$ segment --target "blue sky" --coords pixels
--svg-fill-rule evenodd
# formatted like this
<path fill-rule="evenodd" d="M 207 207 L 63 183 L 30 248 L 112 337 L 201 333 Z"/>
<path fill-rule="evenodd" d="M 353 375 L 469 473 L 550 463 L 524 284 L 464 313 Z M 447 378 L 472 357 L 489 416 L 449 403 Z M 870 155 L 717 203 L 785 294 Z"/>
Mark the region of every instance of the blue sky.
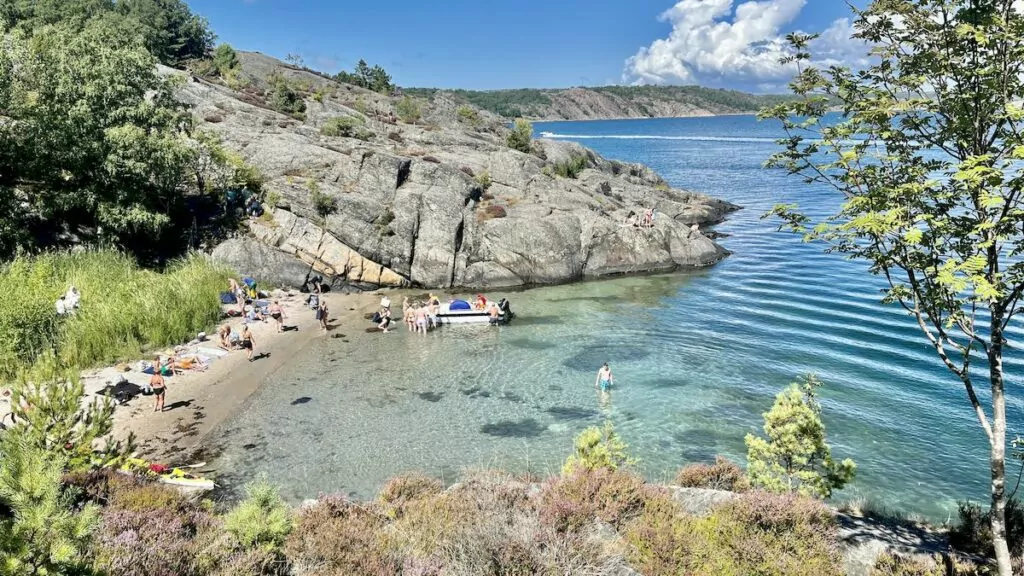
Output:
<path fill-rule="evenodd" d="M 220 40 L 241 49 L 258 51 L 281 58 L 290 53 L 301 54 L 308 66 L 331 73 L 352 67 L 359 58 L 384 66 L 400 85 L 479 89 L 527 87 L 559 87 L 621 83 L 698 84 L 769 92 L 784 85 L 786 73 L 774 64 L 780 36 L 795 29 L 817 32 L 832 30 L 832 39 L 821 49 L 840 60 L 854 56 L 849 45 L 838 46 L 848 31 L 835 23 L 850 13 L 843 0 L 523 0 L 506 3 L 475 0 L 411 1 L 291 0 L 189 0 L 192 9 L 209 19 Z"/>

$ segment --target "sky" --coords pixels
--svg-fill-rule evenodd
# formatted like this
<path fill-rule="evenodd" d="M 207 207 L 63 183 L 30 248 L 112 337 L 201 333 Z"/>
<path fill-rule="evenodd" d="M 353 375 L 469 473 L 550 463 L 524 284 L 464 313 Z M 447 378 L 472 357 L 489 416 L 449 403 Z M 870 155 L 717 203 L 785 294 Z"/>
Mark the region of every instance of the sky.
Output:
<path fill-rule="evenodd" d="M 822 63 L 862 64 L 865 47 L 850 37 L 850 9 L 844 0 L 520 0 L 513 2 L 459 0 L 188 0 L 192 9 L 207 18 L 220 39 L 241 50 L 257 51 L 280 58 L 292 53 L 300 55 L 308 67 L 330 73 L 352 68 L 359 59 L 383 66 L 400 86 L 479 89 L 542 88 L 618 84 L 696 84 L 761 92 L 783 92 L 792 71 L 777 64 L 785 33 L 796 31 L 822 34 L 813 49 Z M 854 5 L 863 5 L 865 0 L 853 0 Z"/>

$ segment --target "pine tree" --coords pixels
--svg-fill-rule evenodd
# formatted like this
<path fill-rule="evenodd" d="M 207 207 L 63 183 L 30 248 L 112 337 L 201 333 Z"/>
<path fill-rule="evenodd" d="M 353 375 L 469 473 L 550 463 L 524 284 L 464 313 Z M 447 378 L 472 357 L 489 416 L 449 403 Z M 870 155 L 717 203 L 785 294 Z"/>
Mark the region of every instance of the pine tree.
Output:
<path fill-rule="evenodd" d="M 840 489 L 854 478 L 856 464 L 848 458 L 838 463 L 833 460 L 830 449 L 825 439 L 825 427 L 821 420 L 821 408 L 815 397 L 815 390 L 823 384 L 815 377 L 810 375 L 794 383 L 778 394 L 772 407 L 764 416 L 766 439 L 748 433 L 745 440 L 748 451 L 748 474 L 754 486 L 777 492 L 795 492 L 820 498 L 829 498 L 834 490 Z"/>
<path fill-rule="evenodd" d="M 636 462 L 627 455 L 628 446 L 616 433 L 611 422 L 607 420 L 602 428 L 594 426 L 586 429 L 576 436 L 574 440 L 574 453 L 568 458 L 563 467 L 563 474 L 570 474 L 579 469 L 593 470 L 600 468 L 615 470 L 620 467 L 632 465 Z"/>
<path fill-rule="evenodd" d="M 48 453 L 38 446 L 6 433 L 0 440 L 0 576 L 87 574 L 87 558 L 85 554 L 92 532 L 99 522 L 99 510 L 93 505 L 88 505 L 77 511 L 73 509 L 71 496 L 61 482 L 64 464 L 58 454 Z"/>

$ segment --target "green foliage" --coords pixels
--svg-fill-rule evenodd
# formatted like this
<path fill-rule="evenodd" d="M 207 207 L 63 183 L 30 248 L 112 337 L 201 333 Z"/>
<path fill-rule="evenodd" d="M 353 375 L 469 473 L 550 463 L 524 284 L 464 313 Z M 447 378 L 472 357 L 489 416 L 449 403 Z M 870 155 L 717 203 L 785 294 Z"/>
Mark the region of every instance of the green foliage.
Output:
<path fill-rule="evenodd" d="M 587 157 L 582 155 L 573 155 L 570 159 L 554 163 L 553 168 L 553 173 L 558 176 L 565 178 L 576 179 L 589 164 Z"/>
<path fill-rule="evenodd" d="M 615 470 L 620 467 L 633 465 L 635 461 L 628 456 L 626 443 L 617 435 L 611 422 L 607 420 L 602 427 L 589 427 L 576 436 L 574 440 L 574 452 L 566 461 L 563 467 L 563 474 L 571 474 L 579 469 L 592 470 L 600 468 Z"/>
<path fill-rule="evenodd" d="M 457 116 L 460 121 L 475 127 L 479 125 L 481 121 L 481 117 L 476 109 L 470 106 L 462 105 L 457 108 L 456 111 Z"/>
<path fill-rule="evenodd" d="M 537 505 L 540 522 L 560 532 L 577 531 L 591 525 L 595 518 L 618 527 L 639 513 L 651 492 L 645 485 L 642 478 L 632 473 L 601 467 L 590 469 L 579 467 L 567 475 L 553 479 L 546 485 Z"/>
<path fill-rule="evenodd" d="M 456 98 L 478 108 L 486 110 L 506 118 L 518 118 L 526 116 L 542 116 L 545 107 L 551 105 L 551 100 L 547 92 L 541 90 L 527 89 L 514 89 L 512 90 L 482 91 L 456 90 L 443 90 L 444 92 L 453 94 Z M 427 98 L 430 98 L 442 90 L 426 88 L 404 90 L 408 93 Z"/>
<path fill-rule="evenodd" d="M 365 122 L 362 118 L 355 116 L 341 116 L 328 119 L 321 128 L 321 134 L 326 136 L 354 138 L 362 140 L 369 140 L 374 136 L 373 132 L 365 128 Z"/>
<path fill-rule="evenodd" d="M 381 66 L 376 65 L 371 68 L 364 60 L 360 59 L 354 71 L 350 73 L 345 71 L 340 72 L 334 77 L 337 81 L 350 84 L 371 90 L 383 94 L 391 94 L 396 88 L 392 81 L 391 77 Z"/>
<path fill-rule="evenodd" d="M 215 74 L 223 78 L 227 78 L 238 69 L 239 64 L 236 52 L 230 44 L 222 43 L 216 47 L 211 58 L 211 63 Z"/>
<path fill-rule="evenodd" d="M 225 530 L 234 537 L 241 546 L 248 549 L 259 548 L 270 551 L 279 551 L 293 527 L 291 512 L 280 496 L 277 489 L 269 484 L 264 477 L 246 486 L 246 499 L 227 514 L 224 520 Z"/>
<path fill-rule="evenodd" d="M 213 46 L 214 36 L 205 19 L 191 12 L 183 0 L 53 0 L 3 0 L 0 4 L 0 24 L 4 21 L 26 33 L 32 33 L 48 25 L 60 25 L 74 32 L 100 22 L 118 29 L 122 39 L 137 38 L 142 40 L 147 50 L 162 63 L 171 66 L 180 66 L 188 61 L 205 58 Z"/>
<path fill-rule="evenodd" d="M 474 177 L 475 182 L 479 185 L 482 190 L 486 192 L 490 188 L 492 184 L 492 180 L 490 176 L 488 171 L 485 171 Z"/>
<path fill-rule="evenodd" d="M 61 482 L 63 464 L 61 458 L 6 432 L 0 439 L 0 573 L 4 576 L 18 576 L 86 574 L 87 565 L 86 552 L 89 540 L 98 523 L 98 508 L 90 504 L 78 509 L 72 509 L 73 500 Z"/>
<path fill-rule="evenodd" d="M 85 251 L 66 253 L 48 253 L 35 257 L 18 257 L 0 269 L 0 293 L 6 295 L 0 301 L 0 378 L 11 378 L 18 372 L 33 365 L 42 354 L 53 350 L 61 364 L 75 368 L 84 368 L 100 363 L 137 358 L 149 347 L 177 344 L 214 325 L 220 317 L 219 293 L 224 287 L 229 272 L 214 265 L 206 257 L 195 255 L 173 263 L 162 273 L 140 269 L 130 257 L 113 251 Z M 72 284 L 82 293 L 80 308 L 74 315 L 57 318 L 54 303 Z"/>
<path fill-rule="evenodd" d="M 11 410 L 19 423 L 6 433 L 14 440 L 57 459 L 70 471 L 77 472 L 118 464 L 121 458 L 132 449 L 132 440 L 124 447 L 114 442 L 109 435 L 112 429 L 114 407 L 111 400 L 94 398 L 89 404 L 84 402 L 85 392 L 76 371 L 59 369 L 51 358 L 24 376 L 14 388 L 11 400 Z"/>
<path fill-rule="evenodd" d="M 182 209 L 183 192 L 194 179 L 190 169 L 195 153 L 182 132 L 191 118 L 174 98 L 169 82 L 156 77 L 153 59 L 141 45 L 123 37 L 116 28 L 98 20 L 77 34 L 64 27 L 39 29 L 30 41 L 17 34 L 7 36 L 6 64 L 0 63 L 0 105 L 9 121 L 0 124 L 0 204 L 5 203 L 5 223 L 0 226 L 0 253 L 13 254 L 17 248 L 33 248 L 38 242 L 55 243 L 61 234 L 75 234 L 81 241 L 113 242 L 141 252 L 174 226 L 170 215 Z"/>
<path fill-rule="evenodd" d="M 954 548 L 962 552 L 989 557 L 994 555 L 990 512 L 971 502 L 959 502 L 958 507 L 958 523 L 949 530 L 949 541 Z M 1011 554 L 1015 557 L 1024 556 L 1024 508 L 1016 498 L 1008 498 L 1005 511 L 1007 536 Z"/>
<path fill-rule="evenodd" d="M 280 74 L 273 74 L 268 80 L 270 84 L 270 88 L 268 96 L 268 104 L 275 110 L 297 118 L 304 118 L 304 114 L 306 110 L 306 104 L 301 94 Z"/>
<path fill-rule="evenodd" d="M 734 502 L 721 506 L 705 517 L 688 516 L 668 495 L 648 498 L 641 516 L 626 526 L 624 537 L 630 544 L 629 560 L 632 567 L 647 576 L 675 576 L 681 574 L 789 576 L 840 576 L 843 572 L 837 551 L 835 522 L 830 511 L 820 503 L 803 497 L 752 492 L 740 496 Z"/>
<path fill-rule="evenodd" d="M 777 95 L 755 95 L 731 90 L 707 88 L 696 86 L 606 86 L 586 89 L 602 95 L 623 101 L 625 105 L 633 105 L 643 110 L 651 103 L 663 102 L 684 104 L 708 110 L 715 113 L 753 112 L 765 107 L 793 100 L 793 96 Z M 558 95 L 563 91 L 538 89 L 514 89 L 489 91 L 443 90 L 454 95 L 459 100 L 509 119 L 524 117 L 543 117 L 548 115 L 553 95 Z M 429 98 L 442 90 L 430 88 L 405 89 L 409 93 Z"/>
<path fill-rule="evenodd" d="M 272 210 L 276 208 L 280 203 L 282 199 L 280 193 L 275 190 L 271 190 L 266 193 L 264 200 L 264 203 Z"/>
<path fill-rule="evenodd" d="M 745 492 L 751 487 L 743 470 L 735 463 L 721 456 L 717 456 L 713 464 L 700 463 L 687 465 L 678 472 L 675 479 L 675 484 L 681 487 L 688 487 L 730 491 L 735 492 Z"/>
<path fill-rule="evenodd" d="M 314 180 L 310 180 L 308 184 L 308 188 L 310 192 L 311 200 L 315 210 L 321 221 L 325 221 L 327 217 L 337 212 L 338 207 L 336 198 L 321 192 L 318 183 Z"/>
<path fill-rule="evenodd" d="M 206 58 L 213 46 L 215 37 L 206 20 L 192 12 L 184 0 L 117 0 L 116 5 L 118 12 L 142 25 L 141 33 L 151 54 L 164 64 L 179 67 L 190 60 Z"/>
<path fill-rule="evenodd" d="M 852 480 L 855 473 L 855 464 L 851 459 L 835 462 L 825 438 L 825 427 L 821 420 L 821 408 L 815 397 L 816 389 L 822 385 L 812 374 L 778 393 L 772 408 L 764 415 L 764 429 L 767 439 L 748 434 L 745 440 L 748 450 L 748 473 L 754 486 L 777 492 L 797 492 L 806 496 L 826 498 Z"/>
<path fill-rule="evenodd" d="M 524 119 L 520 118 L 515 121 L 513 129 L 508 135 L 506 139 L 506 145 L 510 148 L 526 153 L 531 153 L 533 149 L 532 143 L 533 127 L 531 123 Z"/>
<path fill-rule="evenodd" d="M 1024 61 L 1024 14 L 1012 0 L 965 2 L 958 0 L 878 0 L 856 14 L 853 29 L 871 48 L 871 65 L 859 72 L 837 67 L 823 70 L 813 64 L 811 36 L 791 33 L 787 63 L 800 71 L 790 85 L 798 100 L 766 109 L 760 116 L 777 120 L 788 135 L 768 164 L 834 188 L 845 200 L 838 213 L 816 222 L 790 205 L 774 209 L 788 228 L 831 245 L 831 250 L 868 262 L 871 271 L 884 277 L 890 285 L 884 300 L 901 305 L 915 320 L 940 361 L 964 386 L 967 399 L 990 445 L 985 467 L 991 476 L 993 537 L 1000 575 L 1008 576 L 1012 571 L 1001 510 L 1005 501 L 1006 398 L 1003 350 L 1020 344 L 1004 329 L 1019 309 L 1024 288 L 1024 262 L 1018 257 L 1024 249 L 1024 210 L 1019 209 L 1024 192 L 1024 107 L 1024 78 L 1017 67 L 1005 63 Z M 824 116 L 836 101 L 844 114 L 836 119 Z M 974 387 L 981 383 L 990 396 L 982 400 Z M 977 355 L 986 359 L 983 370 L 977 370 Z"/>
<path fill-rule="evenodd" d="M 403 122 L 409 124 L 414 124 L 420 120 L 422 116 L 421 108 L 418 102 L 410 96 L 404 96 L 400 102 L 396 105 L 396 109 L 399 119 Z"/>

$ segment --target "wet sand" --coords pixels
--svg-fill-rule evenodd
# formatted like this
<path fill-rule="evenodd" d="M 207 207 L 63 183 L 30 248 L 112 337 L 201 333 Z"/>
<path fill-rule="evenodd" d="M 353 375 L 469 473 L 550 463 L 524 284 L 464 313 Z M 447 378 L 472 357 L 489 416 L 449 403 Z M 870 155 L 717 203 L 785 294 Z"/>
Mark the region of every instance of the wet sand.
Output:
<path fill-rule="evenodd" d="M 364 316 L 376 310 L 381 294 L 326 294 L 331 317 L 330 330 L 324 332 L 305 302 L 307 295 L 297 292 L 276 294 L 285 312 L 285 326 L 298 327 L 279 334 L 274 320 L 250 323 L 255 343 L 256 361 L 248 362 L 244 350 L 235 350 L 212 361 L 205 372 L 189 372 L 166 379 L 167 389 L 164 412 L 154 412 L 155 400 L 153 396 L 139 395 L 115 409 L 113 437 L 121 441 L 131 434 L 135 436 L 138 455 L 149 460 L 177 466 L 190 464 L 204 437 L 219 424 L 237 412 L 250 395 L 259 389 L 268 376 L 281 369 L 313 339 L 331 337 L 344 339 L 349 331 L 362 331 L 371 326 Z M 113 368 L 83 373 L 88 401 L 109 384 L 115 384 L 122 373 Z M 130 383 L 142 386 L 150 377 L 135 370 L 136 361 L 124 376 Z M 236 333 L 241 331 L 242 318 L 232 318 L 226 321 Z M 216 334 L 204 347 L 216 348 Z"/>

